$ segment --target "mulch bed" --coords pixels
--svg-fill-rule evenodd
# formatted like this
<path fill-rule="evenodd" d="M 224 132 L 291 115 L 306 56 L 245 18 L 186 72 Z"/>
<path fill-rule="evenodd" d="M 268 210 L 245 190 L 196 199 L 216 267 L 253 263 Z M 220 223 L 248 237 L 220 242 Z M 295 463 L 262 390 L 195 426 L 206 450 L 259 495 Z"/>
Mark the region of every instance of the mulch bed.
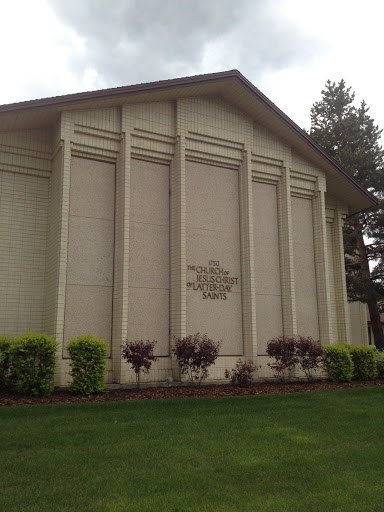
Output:
<path fill-rule="evenodd" d="M 193 387 L 187 386 L 159 387 L 148 387 L 140 390 L 123 388 L 108 390 L 100 394 L 83 397 L 75 396 L 67 390 L 59 389 L 54 391 L 50 396 L 42 397 L 32 397 L 14 393 L 10 394 L 0 393 L 0 406 L 8 406 L 77 403 L 92 402 L 103 402 L 181 398 L 215 397 L 236 396 L 295 393 L 300 392 L 318 391 L 384 385 L 384 379 L 378 379 L 374 381 L 364 382 L 336 383 L 319 380 L 311 382 L 306 381 L 282 383 L 276 381 L 254 383 L 250 388 L 238 388 L 228 384 L 212 384 Z"/>

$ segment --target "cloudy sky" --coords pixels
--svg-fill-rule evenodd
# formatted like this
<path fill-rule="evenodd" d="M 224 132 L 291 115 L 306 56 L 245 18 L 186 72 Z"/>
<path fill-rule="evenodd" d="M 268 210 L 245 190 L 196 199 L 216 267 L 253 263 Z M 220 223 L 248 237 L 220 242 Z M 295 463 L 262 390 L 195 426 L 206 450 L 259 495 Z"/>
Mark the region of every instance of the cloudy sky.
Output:
<path fill-rule="evenodd" d="M 226 70 L 236 68 L 300 126 L 307 129 L 310 125 L 309 110 L 313 102 L 320 99 L 322 90 L 327 80 L 338 81 L 342 78 L 355 90 L 357 101 L 365 99 L 377 124 L 384 129 L 384 101 L 382 48 L 384 4 L 381 0 L 324 0 L 317 2 L 306 0 L 12 0 L 0 0 L 2 27 L 0 32 L 1 58 L 0 104 L 98 89 Z"/>

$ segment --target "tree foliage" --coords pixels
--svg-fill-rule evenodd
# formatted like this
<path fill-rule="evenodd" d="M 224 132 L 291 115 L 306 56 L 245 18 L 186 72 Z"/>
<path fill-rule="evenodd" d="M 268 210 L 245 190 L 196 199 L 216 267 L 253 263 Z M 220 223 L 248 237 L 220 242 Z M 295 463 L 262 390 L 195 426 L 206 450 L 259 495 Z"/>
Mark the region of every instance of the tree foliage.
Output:
<path fill-rule="evenodd" d="M 311 125 L 310 134 L 313 139 L 334 158 L 352 175 L 369 190 L 381 194 L 384 188 L 383 160 L 384 153 L 379 143 L 382 130 L 380 130 L 368 113 L 369 109 L 363 99 L 359 107 L 354 106 L 355 93 L 351 91 L 351 87 L 347 87 L 343 79 L 337 84 L 328 80 L 325 88 L 322 92 L 322 100 L 314 103 L 311 109 Z"/>
<path fill-rule="evenodd" d="M 378 128 L 369 114 L 369 109 L 364 100 L 356 107 L 355 102 L 355 94 L 343 79 L 337 84 L 328 80 L 322 94 L 322 100 L 314 103 L 311 110 L 311 123 L 310 136 L 367 189 L 375 195 L 379 202 L 378 208 L 349 217 L 345 225 L 344 234 L 346 277 L 349 300 L 359 300 L 368 304 L 376 347 L 384 350 L 384 339 L 377 302 L 384 297 L 384 268 L 382 260 L 384 249 L 384 215 L 383 211 L 384 171 L 384 152 L 379 142 L 382 130 Z M 378 265 L 371 274 L 369 267 L 369 260 L 378 260 Z M 370 237 L 369 244 L 364 237 Z"/>

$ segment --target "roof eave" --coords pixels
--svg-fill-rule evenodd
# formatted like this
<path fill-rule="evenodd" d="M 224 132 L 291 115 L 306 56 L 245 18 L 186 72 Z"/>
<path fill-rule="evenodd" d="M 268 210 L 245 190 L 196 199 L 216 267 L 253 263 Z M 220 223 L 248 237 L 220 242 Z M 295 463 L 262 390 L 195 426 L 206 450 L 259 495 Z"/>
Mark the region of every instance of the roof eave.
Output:
<path fill-rule="evenodd" d="M 235 80 L 259 102 L 267 109 L 290 131 L 333 168 L 364 196 L 366 206 L 363 210 L 370 208 L 378 204 L 377 199 L 368 191 L 352 176 L 346 171 L 329 155 L 306 133 L 236 69 L 222 72 L 160 81 L 80 93 L 28 101 L 0 106 L 0 116 L 16 114 L 20 112 L 30 112 L 36 110 L 59 110 L 69 106 L 99 102 L 107 100 L 117 100 L 137 95 L 148 94 L 189 87 L 223 82 L 229 80 Z"/>

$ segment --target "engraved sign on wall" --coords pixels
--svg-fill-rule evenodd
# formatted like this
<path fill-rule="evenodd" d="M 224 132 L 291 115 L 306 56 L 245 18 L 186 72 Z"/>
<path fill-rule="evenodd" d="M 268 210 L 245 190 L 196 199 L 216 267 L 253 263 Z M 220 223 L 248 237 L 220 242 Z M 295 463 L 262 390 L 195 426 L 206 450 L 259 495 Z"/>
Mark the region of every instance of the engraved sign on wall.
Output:
<path fill-rule="evenodd" d="M 200 292 L 203 299 L 210 299 L 227 300 L 228 294 L 234 291 L 238 291 L 236 288 L 239 282 L 239 278 L 231 275 L 230 271 L 222 267 L 219 260 L 210 260 L 207 265 L 187 265 L 187 288 L 193 290 Z"/>

